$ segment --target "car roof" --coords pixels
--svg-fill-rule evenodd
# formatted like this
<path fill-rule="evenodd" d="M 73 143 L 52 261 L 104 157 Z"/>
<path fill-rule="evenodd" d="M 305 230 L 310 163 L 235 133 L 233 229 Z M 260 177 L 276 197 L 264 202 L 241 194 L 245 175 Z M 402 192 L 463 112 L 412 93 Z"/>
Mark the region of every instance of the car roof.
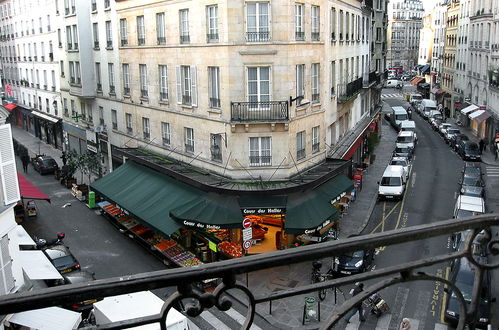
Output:
<path fill-rule="evenodd" d="M 402 120 L 401 127 L 415 127 L 416 125 L 414 121 L 410 120 L 405 120 L 407 121 L 403 121 Z"/>
<path fill-rule="evenodd" d="M 54 246 L 53 246 L 44 250 L 46 254 L 50 256 L 51 259 L 63 257 L 69 255 L 71 255 L 71 253 L 67 247 L 62 245 L 56 245 Z"/>
<path fill-rule="evenodd" d="M 95 280 L 95 278 L 94 274 L 87 271 L 81 270 L 77 271 L 75 271 L 68 273 L 67 273 L 63 276 L 66 282 L 70 283 L 70 284 L 87 282 Z"/>
<path fill-rule="evenodd" d="M 403 166 L 399 165 L 388 165 L 385 170 L 383 174 L 383 176 L 397 175 L 401 175 L 402 174 L 404 170 Z"/>
<path fill-rule="evenodd" d="M 421 103 L 424 106 L 435 106 L 436 108 L 436 102 L 434 100 L 428 99 L 423 99 Z"/>
<path fill-rule="evenodd" d="M 483 198 L 479 197 L 472 196 L 460 195 L 457 200 L 456 203 L 458 207 L 458 209 L 476 212 L 484 213 L 484 206 L 485 206 Z"/>
<path fill-rule="evenodd" d="M 400 131 L 398 135 L 399 136 L 412 136 L 415 134 L 411 131 Z"/>
<path fill-rule="evenodd" d="M 392 158 L 392 161 L 408 161 L 407 157 L 404 157 L 396 156 Z"/>

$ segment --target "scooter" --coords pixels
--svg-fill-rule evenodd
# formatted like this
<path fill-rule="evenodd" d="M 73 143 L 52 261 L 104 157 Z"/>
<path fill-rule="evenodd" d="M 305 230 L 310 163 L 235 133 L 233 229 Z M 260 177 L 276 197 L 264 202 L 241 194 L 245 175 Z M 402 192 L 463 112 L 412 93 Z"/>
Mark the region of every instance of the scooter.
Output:
<path fill-rule="evenodd" d="M 384 299 L 377 293 L 373 293 L 366 301 L 363 301 L 367 308 L 371 308 L 370 312 L 378 317 L 382 315 L 382 314 L 390 311 L 390 309 L 388 305 Z"/>
<path fill-rule="evenodd" d="M 48 241 L 42 238 L 34 237 L 34 240 L 36 244 L 37 249 L 44 249 L 49 248 L 56 245 L 61 245 L 63 244 L 63 240 L 65 237 L 65 233 L 58 233 L 56 238 Z"/>

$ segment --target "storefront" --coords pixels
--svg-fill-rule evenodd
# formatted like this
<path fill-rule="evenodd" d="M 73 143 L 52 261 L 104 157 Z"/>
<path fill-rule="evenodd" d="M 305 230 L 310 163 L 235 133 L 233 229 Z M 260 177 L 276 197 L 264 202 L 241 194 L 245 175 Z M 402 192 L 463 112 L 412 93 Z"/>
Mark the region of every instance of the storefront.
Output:
<path fill-rule="evenodd" d="M 87 139 L 86 130 L 67 122 L 63 122 L 63 137 L 66 151 L 75 150 L 79 154 L 85 153 L 87 150 Z"/>
<path fill-rule="evenodd" d="M 343 174 L 339 174 L 316 186 L 312 186 L 300 191 L 286 194 L 276 194 L 261 192 L 236 191 L 218 192 L 202 190 L 197 184 L 192 185 L 130 160 L 111 173 L 91 184 L 91 189 L 97 193 L 104 201 L 98 204 L 107 218 L 122 230 L 126 231 L 171 266 L 189 266 L 252 254 L 269 252 L 295 246 L 323 241 L 328 238 L 329 231 L 338 224 L 340 202 L 344 197 L 350 195 L 353 189 L 353 182 Z"/>
<path fill-rule="evenodd" d="M 469 115 L 475 111 L 479 109 L 479 107 L 473 104 L 465 104 L 460 111 L 461 115 L 460 116 L 460 120 L 464 127 L 469 127 L 471 126 L 471 122 L 469 118 Z"/>
<path fill-rule="evenodd" d="M 468 116 L 471 122 L 471 126 L 470 126 L 473 132 L 477 137 L 482 138 L 486 138 L 488 134 L 487 133 L 487 129 L 486 120 L 492 116 L 492 114 L 483 107 L 481 107 L 475 111 L 471 112 Z"/>
<path fill-rule="evenodd" d="M 33 118 L 35 136 L 42 140 L 46 143 L 51 145 L 58 149 L 62 149 L 62 128 L 61 119 L 53 116 L 49 114 L 38 111 L 33 110 L 31 114 Z"/>

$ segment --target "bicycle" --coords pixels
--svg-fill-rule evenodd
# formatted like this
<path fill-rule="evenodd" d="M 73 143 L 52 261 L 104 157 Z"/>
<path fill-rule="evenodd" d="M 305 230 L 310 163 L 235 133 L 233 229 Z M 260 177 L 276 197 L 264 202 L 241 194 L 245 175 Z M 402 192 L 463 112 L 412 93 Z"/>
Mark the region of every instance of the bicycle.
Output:
<path fill-rule="evenodd" d="M 333 269 L 329 269 L 327 273 L 321 273 L 320 270 L 323 264 L 319 261 L 314 261 L 312 264 L 313 270 L 312 268 L 312 272 L 311 279 L 313 284 L 315 283 L 324 282 L 324 281 L 333 277 L 332 270 Z M 326 298 L 327 288 L 322 288 L 324 289 L 319 289 L 318 294 L 319 299 L 322 301 Z"/>

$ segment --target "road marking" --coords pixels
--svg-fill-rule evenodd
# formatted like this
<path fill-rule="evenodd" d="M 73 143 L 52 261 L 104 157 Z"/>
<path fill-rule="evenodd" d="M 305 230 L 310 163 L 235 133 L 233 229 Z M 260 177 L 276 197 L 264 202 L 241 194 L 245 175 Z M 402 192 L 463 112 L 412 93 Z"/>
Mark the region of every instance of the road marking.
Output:
<path fill-rule="evenodd" d="M 382 314 L 378 319 L 377 324 L 375 330 L 381 330 L 388 329 L 390 321 L 391 321 L 392 315 L 391 313 L 386 313 L 388 314 Z M 412 328 L 412 323 L 411 325 L 411 330 Z"/>
<path fill-rule="evenodd" d="M 373 233 L 382 225 L 386 218 L 388 218 L 390 216 L 400 203 L 400 201 L 398 201 L 386 216 L 382 218 L 381 222 L 379 222 L 377 226 L 371 231 L 371 235 Z"/>
<path fill-rule="evenodd" d="M 447 293 L 444 291 L 443 293 L 441 311 L 441 318 L 440 322 L 444 324 L 447 324 L 444 319 L 445 312 L 445 308 L 447 297 Z M 448 280 L 449 278 L 450 268 L 448 265 L 445 269 L 445 279 Z M 444 288 L 448 287 L 447 286 L 445 283 Z"/>
<path fill-rule="evenodd" d="M 421 329 L 425 329 L 425 325 L 427 316 L 428 315 L 427 311 L 427 307 L 429 303 L 431 300 L 431 293 L 427 291 L 419 291 L 414 315 L 413 316 L 415 319 L 419 320 L 419 326 Z M 411 321 L 411 330 L 413 325 Z"/>
<path fill-rule="evenodd" d="M 385 214 L 386 208 L 386 201 L 383 203 L 382 224 L 381 232 L 384 232 L 385 219 L 387 218 L 385 216 L 386 212 Z"/>
<path fill-rule="evenodd" d="M 216 329 L 219 330 L 230 330 L 230 328 L 228 327 L 214 315 L 210 312 L 205 310 L 205 311 L 200 314 L 201 319 L 202 318 Z"/>
<path fill-rule="evenodd" d="M 416 179 L 416 173 L 415 171 L 412 175 L 411 182 L 411 188 L 414 188 Z"/>
<path fill-rule="evenodd" d="M 227 311 L 226 312 L 226 313 L 240 324 L 243 325 L 246 319 L 247 318 L 238 312 L 233 308 L 232 308 Z M 249 328 L 252 330 L 262 330 L 260 327 L 255 324 L 251 324 L 253 325 Z"/>
<path fill-rule="evenodd" d="M 404 317 L 405 313 L 405 309 L 409 295 L 410 290 L 407 288 L 401 287 L 399 286 L 396 293 L 393 306 L 400 306 L 400 310 L 398 312 L 392 309 L 392 313 L 394 316 L 391 320 L 389 329 L 398 329 L 403 317 Z"/>
<path fill-rule="evenodd" d="M 435 330 L 448 330 L 448 326 L 443 324 L 437 323 L 435 325 Z"/>
<path fill-rule="evenodd" d="M 398 229 L 400 224 L 400 220 L 403 213 L 402 211 L 405 203 L 407 192 L 410 189 L 405 189 L 401 204 L 399 215 L 397 219 L 397 223 L 394 229 Z M 410 178 L 412 179 L 412 166 L 409 173 Z"/>

